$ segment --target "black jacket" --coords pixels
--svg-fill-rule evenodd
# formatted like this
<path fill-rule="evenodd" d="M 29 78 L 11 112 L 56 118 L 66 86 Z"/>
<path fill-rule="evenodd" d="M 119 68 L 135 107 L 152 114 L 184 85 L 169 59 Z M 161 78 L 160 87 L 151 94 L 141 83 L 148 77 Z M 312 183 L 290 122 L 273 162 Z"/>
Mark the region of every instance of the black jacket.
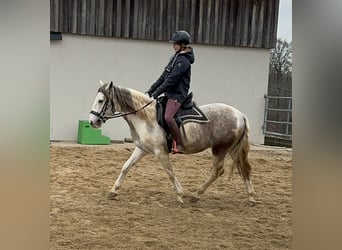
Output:
<path fill-rule="evenodd" d="M 194 55 L 192 47 L 188 47 L 188 49 L 182 51 L 172 56 L 168 64 L 165 68 L 162 74 L 159 78 L 150 88 L 147 92 L 150 96 L 158 97 L 160 94 L 164 93 L 166 97 L 171 99 L 175 99 L 180 102 L 183 102 L 187 95 L 190 87 L 191 69 L 191 64 L 194 63 Z"/>

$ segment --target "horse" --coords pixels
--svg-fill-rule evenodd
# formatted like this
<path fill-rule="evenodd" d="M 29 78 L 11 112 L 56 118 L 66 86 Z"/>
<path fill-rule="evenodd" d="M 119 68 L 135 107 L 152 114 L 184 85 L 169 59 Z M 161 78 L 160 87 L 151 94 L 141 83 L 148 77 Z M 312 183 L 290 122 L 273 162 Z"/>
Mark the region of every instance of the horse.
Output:
<path fill-rule="evenodd" d="M 100 80 L 100 86 L 97 93 L 90 113 L 89 120 L 90 125 L 94 128 L 99 128 L 108 120 L 112 118 L 121 117 L 127 122 L 135 148 L 127 161 L 123 165 L 120 173 L 108 195 L 108 199 L 113 199 L 118 195 L 118 191 L 122 185 L 125 178 L 130 169 L 138 163 L 142 158 L 148 154 L 154 154 L 158 159 L 165 170 L 175 189 L 178 203 L 183 203 L 184 191 L 176 176 L 172 165 L 170 161 L 166 138 L 166 131 L 158 125 L 156 118 L 156 101 L 145 94 L 133 89 L 115 85 L 111 82 L 106 84 Z M 231 180 L 233 173 L 233 167 L 237 169 L 245 184 L 248 196 L 248 203 L 252 206 L 257 203 L 254 197 L 256 195 L 251 181 L 251 165 L 248 160 L 249 144 L 248 138 L 249 132 L 249 125 L 247 117 L 241 112 L 232 106 L 220 103 L 205 104 L 199 107 L 208 118 L 210 122 L 204 123 L 188 122 L 184 124 L 184 129 L 181 130 L 181 136 L 186 154 L 193 154 L 211 148 L 213 160 L 213 165 L 212 172 L 208 179 L 191 195 L 190 201 L 198 201 L 200 197 L 215 180 L 224 173 L 224 161 L 227 154 L 231 156 L 233 163 L 230 167 L 229 172 L 229 179 Z"/>

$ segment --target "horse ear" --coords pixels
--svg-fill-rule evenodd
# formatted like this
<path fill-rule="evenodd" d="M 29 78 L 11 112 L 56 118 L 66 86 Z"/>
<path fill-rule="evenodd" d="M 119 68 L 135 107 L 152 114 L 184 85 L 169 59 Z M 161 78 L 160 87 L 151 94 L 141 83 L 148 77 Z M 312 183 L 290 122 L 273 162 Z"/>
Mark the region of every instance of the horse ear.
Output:
<path fill-rule="evenodd" d="M 103 86 L 105 83 L 101 80 L 99 80 L 100 85 Z"/>
<path fill-rule="evenodd" d="M 108 86 L 107 89 L 111 89 L 113 86 L 113 81 L 111 81 Z"/>

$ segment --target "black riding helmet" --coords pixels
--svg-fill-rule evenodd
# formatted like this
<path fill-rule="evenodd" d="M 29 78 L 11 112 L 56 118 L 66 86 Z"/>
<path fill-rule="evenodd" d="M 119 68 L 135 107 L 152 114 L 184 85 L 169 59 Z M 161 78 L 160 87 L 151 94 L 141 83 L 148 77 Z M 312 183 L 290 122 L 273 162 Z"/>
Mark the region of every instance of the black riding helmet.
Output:
<path fill-rule="evenodd" d="M 181 30 L 182 31 L 177 31 L 172 35 L 170 41 L 168 42 L 179 43 L 183 43 L 187 45 L 190 43 L 191 38 L 188 32 Z"/>

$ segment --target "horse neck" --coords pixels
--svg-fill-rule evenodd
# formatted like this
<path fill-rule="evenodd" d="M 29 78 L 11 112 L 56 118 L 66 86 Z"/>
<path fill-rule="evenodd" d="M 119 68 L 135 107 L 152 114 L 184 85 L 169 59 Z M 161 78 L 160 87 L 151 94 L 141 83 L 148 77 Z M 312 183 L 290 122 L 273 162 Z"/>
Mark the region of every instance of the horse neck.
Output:
<path fill-rule="evenodd" d="M 118 111 L 123 113 L 127 113 L 137 111 L 136 115 L 144 120 L 148 122 L 154 118 L 155 120 L 154 114 L 155 116 L 155 109 L 153 104 L 152 104 L 147 107 L 143 108 L 143 107 L 151 101 L 147 96 L 142 93 L 135 90 L 121 87 L 117 86 L 114 86 L 114 97 L 115 105 Z"/>
<path fill-rule="evenodd" d="M 130 112 L 135 111 L 139 104 L 141 98 L 138 98 L 136 93 L 135 93 L 130 89 L 125 88 L 116 86 L 114 86 L 114 99 L 116 106 L 117 110 L 121 112 Z"/>

